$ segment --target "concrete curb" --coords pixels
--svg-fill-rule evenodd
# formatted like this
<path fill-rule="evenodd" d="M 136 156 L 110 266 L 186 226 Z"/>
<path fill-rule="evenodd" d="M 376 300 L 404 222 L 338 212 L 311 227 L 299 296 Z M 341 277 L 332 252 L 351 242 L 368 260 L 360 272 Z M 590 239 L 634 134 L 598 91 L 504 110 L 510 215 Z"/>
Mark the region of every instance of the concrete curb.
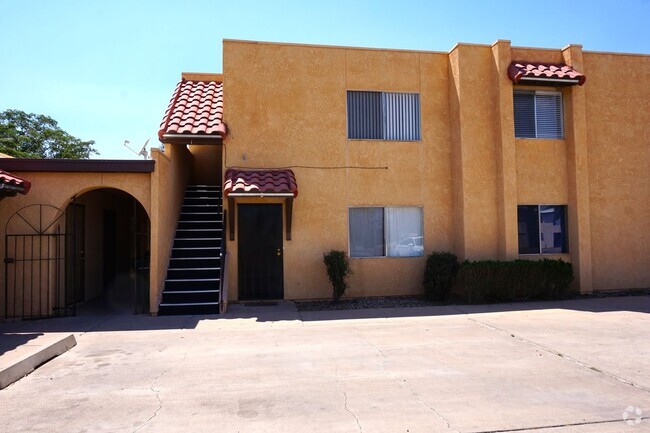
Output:
<path fill-rule="evenodd" d="M 70 335 L 57 337 L 54 341 L 44 344 L 37 349 L 36 352 L 31 351 L 17 356 L 16 361 L 7 367 L 0 369 L 0 390 L 5 388 L 11 384 L 33 372 L 34 370 L 48 361 L 66 352 L 77 344 L 73 334 L 68 334 Z"/>

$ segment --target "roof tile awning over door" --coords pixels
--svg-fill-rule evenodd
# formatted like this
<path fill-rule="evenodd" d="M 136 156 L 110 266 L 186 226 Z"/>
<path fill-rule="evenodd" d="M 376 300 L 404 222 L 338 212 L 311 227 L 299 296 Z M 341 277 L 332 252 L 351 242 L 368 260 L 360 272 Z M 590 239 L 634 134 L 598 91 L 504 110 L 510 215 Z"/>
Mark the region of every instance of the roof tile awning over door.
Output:
<path fill-rule="evenodd" d="M 567 65 L 561 64 L 523 62 L 512 62 L 508 69 L 508 77 L 516 84 L 563 85 L 578 85 L 582 86 L 586 80 L 586 76 Z"/>
<path fill-rule="evenodd" d="M 241 169 L 228 169 L 225 174 L 223 193 L 228 200 L 229 220 L 229 240 L 235 240 L 235 208 L 234 199 L 240 197 L 283 198 L 285 202 L 286 239 L 291 241 L 293 199 L 299 195 L 294 171 L 286 169 L 253 170 Z"/>
<path fill-rule="evenodd" d="M 0 197 L 7 196 L 15 196 L 17 193 L 26 194 L 28 193 L 31 187 L 31 183 L 28 181 L 3 170 L 0 169 Z"/>

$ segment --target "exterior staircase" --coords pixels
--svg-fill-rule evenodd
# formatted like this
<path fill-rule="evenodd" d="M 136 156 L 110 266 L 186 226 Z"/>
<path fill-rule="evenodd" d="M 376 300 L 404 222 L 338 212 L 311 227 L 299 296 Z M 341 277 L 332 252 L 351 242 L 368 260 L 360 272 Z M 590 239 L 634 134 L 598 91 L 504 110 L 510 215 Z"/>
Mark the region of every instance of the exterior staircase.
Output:
<path fill-rule="evenodd" d="M 222 192 L 220 186 L 193 185 L 187 187 L 177 227 L 158 315 L 201 314 L 218 314 L 220 310 L 221 252 L 223 234 L 222 203 Z"/>

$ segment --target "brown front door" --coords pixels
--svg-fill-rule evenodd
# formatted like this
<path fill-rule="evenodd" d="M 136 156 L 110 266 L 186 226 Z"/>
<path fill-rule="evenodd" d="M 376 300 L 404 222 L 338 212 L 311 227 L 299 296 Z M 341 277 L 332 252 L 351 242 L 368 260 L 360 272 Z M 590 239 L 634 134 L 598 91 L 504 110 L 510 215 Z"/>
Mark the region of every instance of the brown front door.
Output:
<path fill-rule="evenodd" d="M 253 204 L 239 204 L 237 208 L 238 218 L 238 264 L 239 300 L 260 300 L 283 299 L 283 230 L 282 205 L 278 204 L 261 205 Z"/>

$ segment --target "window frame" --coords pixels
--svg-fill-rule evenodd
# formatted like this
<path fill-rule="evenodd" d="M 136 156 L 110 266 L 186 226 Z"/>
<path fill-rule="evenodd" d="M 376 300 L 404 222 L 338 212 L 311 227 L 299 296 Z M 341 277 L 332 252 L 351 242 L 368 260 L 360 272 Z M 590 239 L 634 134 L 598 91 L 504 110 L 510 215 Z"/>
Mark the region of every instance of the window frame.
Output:
<path fill-rule="evenodd" d="M 348 256 L 352 259 L 375 259 L 398 258 L 402 258 L 406 259 L 411 258 L 424 257 L 424 211 L 423 206 L 348 206 L 348 213 L 347 223 L 348 227 Z M 420 218 L 420 236 L 412 236 L 415 237 L 422 237 L 422 253 L 418 255 L 403 256 L 399 255 L 389 255 L 389 245 L 387 241 L 387 218 L 386 209 L 418 209 Z M 361 255 L 363 256 L 352 255 L 352 227 L 350 223 L 350 211 L 354 209 L 382 209 L 382 226 L 381 230 L 382 236 L 382 255 L 371 256 Z"/>
<path fill-rule="evenodd" d="M 348 89 L 346 92 L 346 134 L 347 140 L 380 141 L 413 142 L 418 142 L 422 141 L 422 113 L 421 94 L 418 92 L 399 92 L 368 90 L 354 90 Z M 380 137 L 376 138 L 351 137 L 350 110 L 350 93 L 357 93 L 378 94 L 379 98 L 379 109 L 378 118 L 380 119 L 379 130 Z M 388 138 L 390 128 L 388 128 L 390 118 L 392 119 L 398 117 L 404 118 L 404 114 L 400 113 L 397 115 L 390 116 L 387 111 L 390 104 L 386 105 L 385 100 L 389 97 L 386 95 L 408 95 L 416 97 L 416 103 L 417 113 L 411 121 L 415 124 L 416 134 L 416 138 L 401 139 L 399 138 Z"/>
<path fill-rule="evenodd" d="M 558 90 L 545 90 L 531 89 L 513 88 L 513 127 L 515 139 L 531 139 L 564 140 L 566 136 L 565 132 L 564 109 L 564 95 L 562 91 Z M 540 137 L 539 127 L 538 104 L 537 95 L 542 96 L 550 96 L 559 97 L 559 128 L 560 132 L 559 136 L 555 136 L 551 137 L 545 136 Z M 533 96 L 533 113 L 534 137 L 517 135 L 516 120 L 517 112 L 514 106 L 515 102 L 514 99 L 516 94 L 528 94 Z"/>
<path fill-rule="evenodd" d="M 523 256 L 545 256 L 563 254 L 569 254 L 568 216 L 568 206 L 564 204 L 517 204 L 517 221 L 518 243 L 518 255 Z M 542 207 L 559 207 L 562 211 L 562 222 L 561 227 L 564 240 L 563 245 L 563 251 L 557 252 L 542 252 L 543 246 L 542 213 Z M 519 207 L 537 207 L 537 252 L 521 252 L 521 246 L 519 242 L 520 233 L 519 232 Z"/>

